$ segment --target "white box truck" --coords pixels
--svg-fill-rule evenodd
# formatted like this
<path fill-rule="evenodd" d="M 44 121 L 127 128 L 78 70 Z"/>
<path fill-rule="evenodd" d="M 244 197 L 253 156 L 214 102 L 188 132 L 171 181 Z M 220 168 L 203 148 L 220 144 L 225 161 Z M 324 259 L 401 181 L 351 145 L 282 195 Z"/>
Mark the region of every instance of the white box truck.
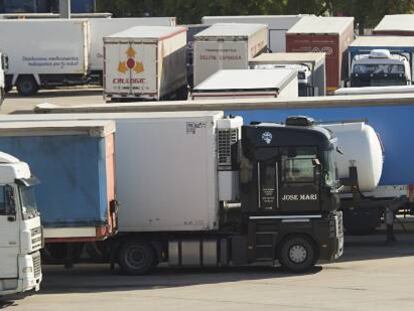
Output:
<path fill-rule="evenodd" d="M 248 69 L 230 70 L 220 70 L 211 76 L 194 88 L 189 96 L 191 100 L 215 99 L 254 98 L 294 98 L 298 97 L 298 86 L 297 69 L 291 69 L 279 68 L 277 69 L 260 69 L 252 70 Z"/>
<path fill-rule="evenodd" d="M 91 75 L 102 81 L 102 75 L 104 63 L 103 46 L 103 38 L 106 36 L 123 31 L 134 26 L 176 26 L 176 17 L 143 17 L 141 18 L 89 18 L 91 39 L 90 60 L 90 67 Z"/>
<path fill-rule="evenodd" d="M 158 100 L 163 98 L 186 97 L 187 90 L 186 73 L 186 35 L 187 29 L 183 27 L 149 26 L 137 26 L 116 34 L 104 37 L 104 97 L 111 99 L 135 99 Z"/>
<path fill-rule="evenodd" d="M 42 276 L 40 250 L 43 245 L 42 228 L 34 194 L 34 187 L 38 180 L 32 176 L 28 164 L 6 153 L 0 152 L 0 299 L 5 296 L 20 294 L 31 291 L 38 291 L 42 280 Z"/>
<path fill-rule="evenodd" d="M 302 17 L 308 15 L 249 15 L 247 16 L 204 16 L 202 19 L 202 23 L 208 25 L 212 25 L 218 23 L 239 23 L 260 24 L 264 24 L 268 25 L 268 47 L 271 52 L 286 52 L 285 36 L 286 32 L 299 21 Z"/>
<path fill-rule="evenodd" d="M 39 88 L 63 85 L 79 84 L 85 81 L 88 73 L 89 47 L 89 23 L 84 20 L 0 20 L 0 49 L 9 56 L 9 67 L 6 77 L 6 90 L 10 90 L 15 85 L 20 95 L 27 96 L 35 94 Z"/>
<path fill-rule="evenodd" d="M 262 24 L 255 24 L 219 23 L 212 26 L 205 30 L 200 32 L 194 36 L 194 41 L 193 45 L 194 51 L 194 58 L 193 62 L 194 70 L 194 86 L 196 86 L 214 73 L 220 69 L 248 69 L 248 61 L 263 52 L 267 50 L 268 34 L 267 26 Z"/>

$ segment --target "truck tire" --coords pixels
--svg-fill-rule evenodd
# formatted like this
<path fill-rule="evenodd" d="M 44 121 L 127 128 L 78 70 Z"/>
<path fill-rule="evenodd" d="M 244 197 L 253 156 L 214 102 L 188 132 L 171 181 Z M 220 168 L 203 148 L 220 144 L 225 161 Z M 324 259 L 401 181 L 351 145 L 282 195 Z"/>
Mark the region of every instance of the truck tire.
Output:
<path fill-rule="evenodd" d="M 367 208 L 361 207 L 356 208 L 347 208 L 343 210 L 343 217 L 344 227 L 347 234 L 354 235 L 367 235 L 372 234 L 381 223 L 381 212 L 380 208 L 373 207 Z"/>
<path fill-rule="evenodd" d="M 19 77 L 16 83 L 17 90 L 20 96 L 30 96 L 36 94 L 39 88 L 39 87 L 36 81 L 33 76 L 29 75 L 24 75 Z"/>
<path fill-rule="evenodd" d="M 152 246 L 146 242 L 140 241 L 126 241 L 121 247 L 119 253 L 118 259 L 123 273 L 131 275 L 143 275 L 148 273 L 152 271 L 156 264 L 156 257 L 155 252 Z"/>
<path fill-rule="evenodd" d="M 297 273 L 306 272 L 314 266 L 318 259 L 318 251 L 316 246 L 314 242 L 309 238 L 303 235 L 292 235 L 283 240 L 283 241 L 279 248 L 278 257 L 280 264 L 286 269 L 291 272 Z"/>

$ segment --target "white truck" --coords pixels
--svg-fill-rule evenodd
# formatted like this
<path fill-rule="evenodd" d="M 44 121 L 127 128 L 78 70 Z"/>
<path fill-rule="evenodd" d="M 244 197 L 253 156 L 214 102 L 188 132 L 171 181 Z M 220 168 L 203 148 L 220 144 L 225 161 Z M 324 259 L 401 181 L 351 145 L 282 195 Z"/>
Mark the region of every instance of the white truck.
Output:
<path fill-rule="evenodd" d="M 349 83 L 351 87 L 384 86 L 411 85 L 414 72 L 413 64 L 414 58 L 414 37 L 400 36 L 360 36 L 349 45 L 348 52 Z"/>
<path fill-rule="evenodd" d="M 102 81 L 103 69 L 104 66 L 103 39 L 106 36 L 123 31 L 134 26 L 176 26 L 176 17 L 143 17 L 141 18 L 89 18 L 90 28 L 91 47 L 90 50 L 90 72 L 91 76 L 100 81 Z"/>
<path fill-rule="evenodd" d="M 16 85 L 19 95 L 28 96 L 35 94 L 40 88 L 85 83 L 87 79 L 89 64 L 89 23 L 85 20 L 53 20 L 0 20 L 0 49 L 9 56 L 9 67 L 6 76 L 6 92 Z"/>
<path fill-rule="evenodd" d="M 293 26 L 302 18 L 308 15 L 299 15 L 259 15 L 237 16 L 204 16 L 202 19 L 202 23 L 206 25 L 212 25 L 218 23 L 237 23 L 260 24 L 264 24 L 268 25 L 268 46 L 270 51 L 275 52 L 286 52 L 286 43 L 285 36 L 287 31 Z"/>
<path fill-rule="evenodd" d="M 43 244 L 42 230 L 39 213 L 38 214 L 33 188 L 37 182 L 37 179 L 33 177 L 27 164 L 8 154 L 0 152 L 0 263 L 0 297 L 22 293 L 39 289 L 42 278 L 40 251 Z"/>
<path fill-rule="evenodd" d="M 135 99 L 158 100 L 163 98 L 186 97 L 187 92 L 186 67 L 186 27 L 148 26 L 137 26 L 116 34 L 104 37 L 104 98 L 109 99 Z"/>
<path fill-rule="evenodd" d="M 212 26 L 205 30 L 200 32 L 194 36 L 194 41 L 193 45 L 194 51 L 194 58 L 193 62 L 194 70 L 194 81 L 193 85 L 196 86 L 220 69 L 249 69 L 249 60 L 267 50 L 268 34 L 267 26 L 262 24 L 255 24 L 219 23 Z"/>
<path fill-rule="evenodd" d="M 255 98 L 259 97 L 264 98 L 293 98 L 298 97 L 298 81 L 296 69 L 279 68 L 275 69 L 260 69 L 252 70 L 248 69 L 230 70 L 220 70 L 215 73 L 193 89 L 189 97 L 192 100 L 214 99 Z"/>

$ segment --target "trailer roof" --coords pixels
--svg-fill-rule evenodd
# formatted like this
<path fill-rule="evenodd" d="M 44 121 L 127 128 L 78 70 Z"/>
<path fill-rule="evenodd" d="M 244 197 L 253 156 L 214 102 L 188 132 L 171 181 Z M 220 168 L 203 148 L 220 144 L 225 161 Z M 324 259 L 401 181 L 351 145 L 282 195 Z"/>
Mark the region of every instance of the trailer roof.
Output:
<path fill-rule="evenodd" d="M 410 85 L 405 85 L 401 86 L 390 86 L 368 87 L 355 87 L 341 88 L 335 91 L 335 95 L 352 95 L 375 94 L 395 94 L 410 93 L 414 94 L 414 86 Z"/>
<path fill-rule="evenodd" d="M 251 60 L 250 63 L 255 64 L 265 63 L 269 64 L 273 63 L 280 64 L 305 63 L 312 63 L 317 64 L 325 61 L 325 53 L 321 52 L 280 52 L 276 53 L 263 53 L 256 57 Z"/>
<path fill-rule="evenodd" d="M 15 120 L 15 122 L 0 122 L 0 136 L 36 136 L 41 134 L 44 135 L 86 135 L 94 137 L 104 137 L 115 132 L 115 123 L 112 121 L 76 121 L 78 120 L 70 121 L 51 121 L 41 122 L 21 121 Z"/>
<path fill-rule="evenodd" d="M 104 40 L 108 39 L 109 40 L 118 38 L 127 39 L 134 39 L 138 38 L 147 39 L 154 39 L 161 40 L 185 31 L 187 30 L 187 28 L 180 26 L 173 27 L 169 26 L 137 26 L 130 28 L 120 32 L 104 37 Z"/>
<path fill-rule="evenodd" d="M 378 25 L 374 28 L 374 31 L 410 31 L 414 32 L 414 14 L 398 14 L 394 15 L 385 15 Z"/>
<path fill-rule="evenodd" d="M 300 15 L 255 15 L 233 16 L 204 16 L 202 19 L 202 23 L 206 25 L 212 25 L 216 23 L 261 23 L 268 24 L 270 28 L 284 29 L 288 29 L 294 25 L 298 20 L 305 16 L 312 16 L 310 15 L 304 15 L 298 14 Z"/>
<path fill-rule="evenodd" d="M 248 37 L 254 34 L 263 29 L 267 29 L 267 25 L 263 24 L 257 24 L 235 23 L 217 23 L 195 35 L 194 38 L 197 39 L 205 37 Z"/>
<path fill-rule="evenodd" d="M 331 17 L 309 16 L 305 16 L 298 21 L 294 26 L 287 31 L 287 34 L 296 34 L 300 33 L 309 34 L 340 34 L 346 31 L 349 27 L 353 27 L 354 19 L 353 17 Z"/>
<path fill-rule="evenodd" d="M 276 89 L 278 90 L 283 88 L 298 75 L 297 74 L 296 70 L 281 68 L 275 69 L 250 70 L 248 69 L 232 70 L 220 70 L 211 76 L 194 88 L 194 92 L 200 92 L 214 90 L 214 91 L 225 90 L 245 90 L 268 89 Z"/>
<path fill-rule="evenodd" d="M 414 36 L 358 36 L 350 45 L 350 47 L 406 47 L 414 47 Z"/>
<path fill-rule="evenodd" d="M 195 111 L 180 111 L 158 112 L 151 110 L 144 112 L 129 112 L 123 109 L 126 103 L 115 103 L 110 104 L 113 109 L 110 113 L 95 111 L 94 113 L 82 114 L 76 113 L 76 108 L 86 107 L 85 104 L 71 107 L 74 108 L 74 113 L 69 112 L 65 114 L 64 119 L 61 114 L 54 113 L 38 114 L 8 114 L 0 115 L 1 125 L 4 122 L 13 122 L 28 121 L 28 123 L 35 123 L 33 121 L 46 120 L 46 122 L 42 122 L 42 124 L 50 122 L 51 124 L 63 119 L 84 120 L 101 120 L 99 121 L 64 121 L 67 122 L 81 122 L 87 124 L 92 124 L 95 122 L 114 122 L 110 120 L 123 119 L 170 119 L 193 118 L 206 118 L 223 117 L 223 111 L 217 110 L 211 110 L 205 111 L 201 110 Z M 51 104 L 41 104 L 42 107 L 52 109 L 58 108 L 59 106 Z"/>

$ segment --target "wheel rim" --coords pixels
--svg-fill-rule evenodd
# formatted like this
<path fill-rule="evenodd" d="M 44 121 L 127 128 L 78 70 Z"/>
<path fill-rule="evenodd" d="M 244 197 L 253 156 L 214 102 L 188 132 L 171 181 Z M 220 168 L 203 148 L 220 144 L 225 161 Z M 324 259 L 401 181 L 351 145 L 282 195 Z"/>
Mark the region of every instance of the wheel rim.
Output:
<path fill-rule="evenodd" d="M 33 87 L 32 88 L 32 83 L 28 81 L 23 81 L 20 85 L 20 87 L 22 91 L 22 92 L 26 93 L 30 93 L 32 91 Z"/>
<path fill-rule="evenodd" d="M 300 264 L 306 261 L 308 254 L 307 248 L 302 245 L 293 245 L 289 250 L 289 258 L 292 262 L 296 264 Z"/>
<path fill-rule="evenodd" d="M 134 247 L 129 250 L 128 251 L 126 255 L 126 262 L 128 265 L 128 266 L 136 268 L 141 268 L 144 264 L 145 266 L 146 259 L 146 255 L 144 251 L 142 251 L 142 249 L 138 247 Z"/>

